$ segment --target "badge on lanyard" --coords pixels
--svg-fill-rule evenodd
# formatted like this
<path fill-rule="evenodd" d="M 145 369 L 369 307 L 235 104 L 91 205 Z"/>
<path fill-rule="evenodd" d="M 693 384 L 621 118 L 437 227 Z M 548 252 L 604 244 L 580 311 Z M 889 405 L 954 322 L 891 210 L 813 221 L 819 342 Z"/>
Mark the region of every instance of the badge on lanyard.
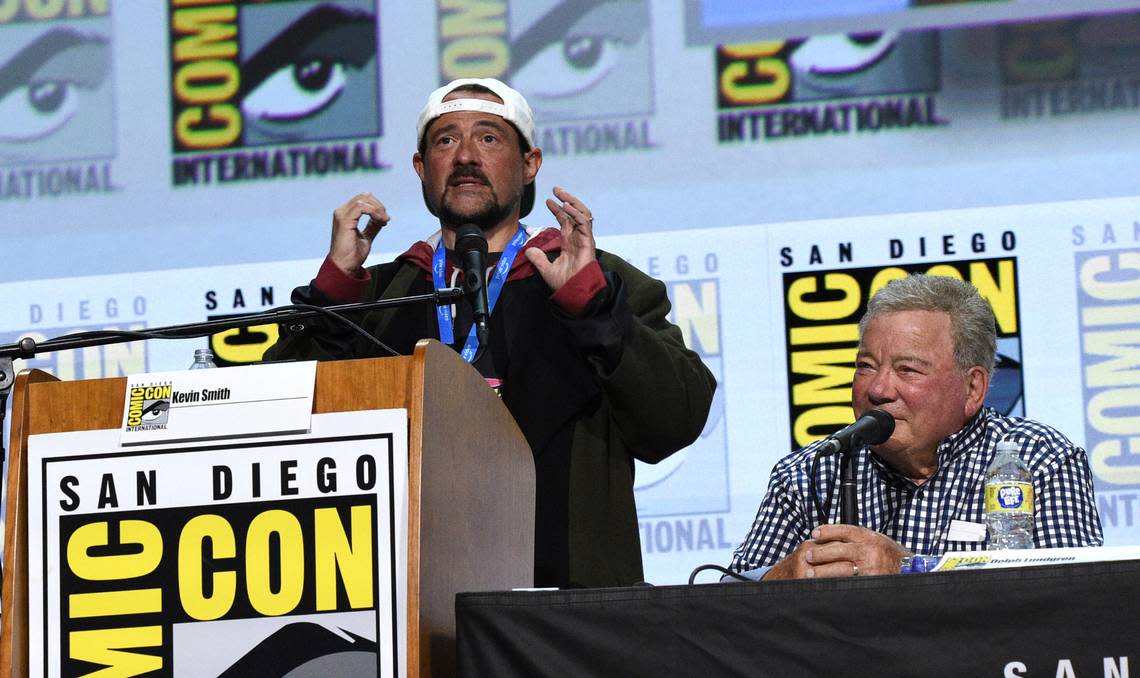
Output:
<path fill-rule="evenodd" d="M 517 232 L 503 252 L 488 285 L 488 313 L 493 314 L 497 301 L 515 258 L 528 238 L 525 230 L 521 224 Z M 441 342 L 450 345 L 454 342 L 454 324 L 450 304 L 437 306 L 437 320 Z M 445 288 L 446 249 L 441 235 L 433 256 L 432 271 L 434 286 L 438 289 Z M 473 323 L 460 354 L 465 361 L 472 362 L 478 350 L 479 343 Z"/>

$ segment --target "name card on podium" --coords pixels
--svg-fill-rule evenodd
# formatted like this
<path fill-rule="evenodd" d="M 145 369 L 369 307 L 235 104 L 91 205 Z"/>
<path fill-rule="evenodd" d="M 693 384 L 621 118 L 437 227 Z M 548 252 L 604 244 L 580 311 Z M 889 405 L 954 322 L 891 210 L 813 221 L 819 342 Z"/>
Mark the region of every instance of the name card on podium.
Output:
<path fill-rule="evenodd" d="M 309 361 L 210 369 L 139 374 L 128 377 L 120 440 L 122 446 L 296 433 L 309 430 L 317 362 Z"/>

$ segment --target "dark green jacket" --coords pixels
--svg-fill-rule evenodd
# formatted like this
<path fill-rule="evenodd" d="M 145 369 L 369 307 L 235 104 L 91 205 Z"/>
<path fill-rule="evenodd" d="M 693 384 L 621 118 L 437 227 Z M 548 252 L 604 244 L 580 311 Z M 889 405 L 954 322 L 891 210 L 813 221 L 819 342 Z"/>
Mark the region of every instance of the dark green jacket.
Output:
<path fill-rule="evenodd" d="M 535 586 L 623 586 L 642 582 L 643 574 L 633 484 L 634 458 L 653 464 L 695 441 L 706 421 L 716 381 L 697 355 L 684 346 L 680 330 L 666 319 L 670 306 L 663 285 L 612 254 L 597 252 L 608 285 L 579 318 L 566 315 L 550 300 L 551 290 L 537 274 L 507 281 L 491 317 L 489 357 L 494 373 L 503 380 L 501 395 L 531 447 L 536 463 L 536 525 Z M 288 358 L 331 359 L 381 355 L 372 344 L 349 331 L 321 320 L 304 326 L 283 327 L 280 341 L 266 353 L 266 360 Z M 410 354 L 417 339 L 439 337 L 435 308 L 425 306 L 370 312 L 358 322 L 402 354 Z M 370 268 L 371 283 L 363 301 L 431 292 L 433 286 L 425 270 L 404 259 Z M 294 291 L 294 303 L 330 303 L 314 285 Z M 466 327 L 457 322 L 456 344 L 466 336 Z"/>

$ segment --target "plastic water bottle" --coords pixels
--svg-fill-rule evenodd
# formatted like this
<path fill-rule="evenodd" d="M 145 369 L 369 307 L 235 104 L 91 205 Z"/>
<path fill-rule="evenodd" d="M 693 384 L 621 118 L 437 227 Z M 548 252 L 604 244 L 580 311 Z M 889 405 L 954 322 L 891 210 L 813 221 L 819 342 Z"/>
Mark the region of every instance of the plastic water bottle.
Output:
<path fill-rule="evenodd" d="M 1031 472 L 1019 454 L 1020 449 L 1018 443 L 1006 439 L 998 443 L 994 460 L 985 475 L 984 483 L 986 522 L 990 540 L 989 550 L 1022 549 L 1034 548 L 1033 534 L 1034 528 L 1034 492 Z"/>
<path fill-rule="evenodd" d="M 217 367 L 213 360 L 213 353 L 209 348 L 203 349 L 195 349 L 194 356 L 194 361 L 188 369 L 194 370 L 197 369 L 208 369 Z"/>

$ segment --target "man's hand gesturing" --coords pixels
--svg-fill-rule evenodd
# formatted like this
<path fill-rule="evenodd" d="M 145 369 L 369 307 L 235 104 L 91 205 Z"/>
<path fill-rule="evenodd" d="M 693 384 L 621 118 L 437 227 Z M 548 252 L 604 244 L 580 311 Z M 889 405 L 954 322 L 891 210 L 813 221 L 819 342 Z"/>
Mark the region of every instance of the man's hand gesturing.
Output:
<path fill-rule="evenodd" d="M 363 193 L 353 197 L 347 202 L 334 210 L 329 257 L 336 266 L 347 275 L 354 276 L 359 273 L 370 251 L 373 240 L 390 219 L 384 206 L 370 193 Z M 368 215 L 369 219 L 363 229 L 358 229 L 358 223 L 362 215 Z"/>

